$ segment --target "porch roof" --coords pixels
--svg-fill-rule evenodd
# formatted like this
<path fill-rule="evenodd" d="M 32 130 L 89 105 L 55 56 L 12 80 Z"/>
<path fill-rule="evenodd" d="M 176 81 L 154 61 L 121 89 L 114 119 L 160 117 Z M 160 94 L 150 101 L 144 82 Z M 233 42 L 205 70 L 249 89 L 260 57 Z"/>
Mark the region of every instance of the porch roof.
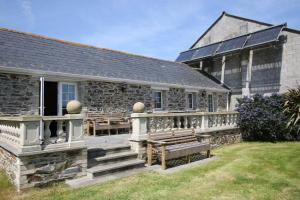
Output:
<path fill-rule="evenodd" d="M 42 36 L 0 28 L 0 70 L 12 70 L 22 72 L 28 72 L 40 75 L 62 75 L 81 78 L 99 80 L 97 79 L 108 80 L 113 80 L 123 82 L 128 82 L 171 85 L 181 87 L 227 91 L 224 87 L 191 68 L 187 64 L 153 58 L 107 49 L 60 40 L 49 38 Z"/>

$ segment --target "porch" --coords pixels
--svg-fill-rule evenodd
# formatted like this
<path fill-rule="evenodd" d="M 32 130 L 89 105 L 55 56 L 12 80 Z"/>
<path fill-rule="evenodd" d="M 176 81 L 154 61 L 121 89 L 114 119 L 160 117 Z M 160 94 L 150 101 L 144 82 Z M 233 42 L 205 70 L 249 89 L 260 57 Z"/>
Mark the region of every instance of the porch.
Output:
<path fill-rule="evenodd" d="M 197 135 L 201 136 L 209 134 L 212 135 L 211 143 L 217 145 L 224 143 L 233 143 L 240 140 L 236 125 L 238 113 L 234 112 L 218 112 L 214 113 L 198 112 L 193 112 L 185 113 L 135 113 L 131 114 L 132 126 L 132 133 L 98 137 L 90 136 L 84 136 L 84 128 L 83 122 L 84 116 L 81 114 L 69 114 L 62 116 L 32 116 L 4 117 L 0 118 L 0 148 L 1 168 L 5 169 L 14 184 L 20 189 L 41 185 L 51 181 L 67 179 L 74 179 L 82 177 L 84 181 L 88 181 L 114 174 L 117 172 L 132 173 L 127 170 L 136 171 L 140 170 L 145 166 L 146 148 L 145 143 L 148 133 L 164 132 L 170 130 L 185 130 L 194 129 Z M 57 124 L 56 136 L 51 137 L 50 125 L 54 120 Z"/>

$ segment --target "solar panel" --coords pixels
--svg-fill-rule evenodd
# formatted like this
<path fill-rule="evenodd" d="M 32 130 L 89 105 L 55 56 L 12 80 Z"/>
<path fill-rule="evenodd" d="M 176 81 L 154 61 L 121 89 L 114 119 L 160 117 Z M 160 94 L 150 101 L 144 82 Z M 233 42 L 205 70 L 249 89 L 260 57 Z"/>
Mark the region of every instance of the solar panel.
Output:
<path fill-rule="evenodd" d="M 277 40 L 279 34 L 283 26 L 283 25 L 279 26 L 278 26 L 264 30 L 253 33 L 247 41 L 244 47 L 246 47 L 258 45 L 260 44 L 269 42 Z"/>
<path fill-rule="evenodd" d="M 217 52 L 217 54 L 231 51 L 239 49 L 241 49 L 245 43 L 247 38 L 247 35 L 243 36 L 231 39 L 223 42 Z"/>
<path fill-rule="evenodd" d="M 193 59 L 197 59 L 206 57 L 211 56 L 215 53 L 217 49 L 220 44 L 221 43 L 216 43 L 214 44 L 213 44 L 199 48 L 197 49 L 192 58 Z"/>
<path fill-rule="evenodd" d="M 189 51 L 181 52 L 179 56 L 177 57 L 176 62 L 180 62 L 184 61 L 191 60 L 192 57 L 195 51 L 196 50 L 191 50 Z"/>

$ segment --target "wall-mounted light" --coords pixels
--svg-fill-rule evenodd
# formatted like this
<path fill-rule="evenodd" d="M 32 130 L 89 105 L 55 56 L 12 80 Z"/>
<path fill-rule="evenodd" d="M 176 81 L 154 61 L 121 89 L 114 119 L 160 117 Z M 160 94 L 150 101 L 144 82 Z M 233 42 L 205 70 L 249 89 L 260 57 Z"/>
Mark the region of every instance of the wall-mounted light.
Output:
<path fill-rule="evenodd" d="M 206 91 L 202 91 L 202 95 L 201 93 L 202 97 L 204 97 L 206 96 Z"/>

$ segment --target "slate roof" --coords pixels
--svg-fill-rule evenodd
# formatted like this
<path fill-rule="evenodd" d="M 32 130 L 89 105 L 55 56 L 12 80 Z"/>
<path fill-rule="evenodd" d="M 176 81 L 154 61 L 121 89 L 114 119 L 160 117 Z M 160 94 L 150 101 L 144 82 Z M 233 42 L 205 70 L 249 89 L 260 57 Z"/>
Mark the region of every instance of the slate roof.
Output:
<path fill-rule="evenodd" d="M 0 28 L 0 68 L 31 70 L 47 73 L 52 72 L 63 73 L 69 75 L 84 75 L 88 76 L 110 78 L 124 80 L 129 80 L 142 81 L 154 83 L 173 84 L 183 87 L 208 88 L 220 90 L 226 90 L 224 87 L 191 68 L 186 64 L 152 58 L 101 48 L 49 38 L 42 36 L 10 30 L 4 28 Z"/>

